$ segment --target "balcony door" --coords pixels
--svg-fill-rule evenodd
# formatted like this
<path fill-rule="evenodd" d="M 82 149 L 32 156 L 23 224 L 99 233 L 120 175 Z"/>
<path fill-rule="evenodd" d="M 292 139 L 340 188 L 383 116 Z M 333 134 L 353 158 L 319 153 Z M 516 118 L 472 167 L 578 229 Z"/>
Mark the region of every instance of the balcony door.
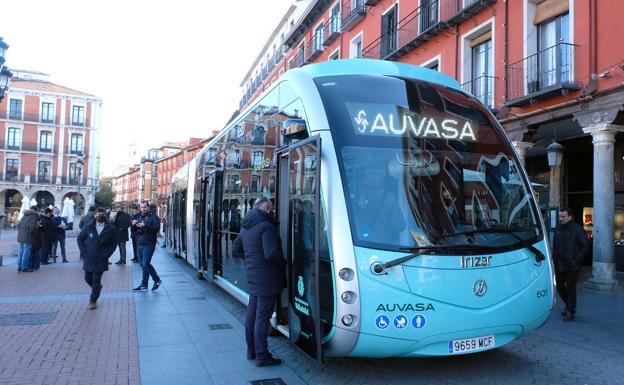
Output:
<path fill-rule="evenodd" d="M 391 9 L 382 16 L 381 21 L 382 40 L 381 43 L 381 55 L 380 59 L 384 58 L 395 51 L 397 48 L 397 38 L 398 8 L 396 3 Z"/>
<path fill-rule="evenodd" d="M 569 47 L 566 43 L 569 41 L 569 14 L 564 14 L 545 21 L 539 24 L 538 29 L 538 72 L 539 88 L 541 89 L 564 83 L 568 83 L 571 79 L 571 57 Z"/>
<path fill-rule="evenodd" d="M 471 93 L 483 103 L 489 107 L 493 107 L 493 85 L 492 81 L 493 67 L 492 39 L 489 39 L 472 47 L 472 72 L 471 76 L 472 82 Z"/>

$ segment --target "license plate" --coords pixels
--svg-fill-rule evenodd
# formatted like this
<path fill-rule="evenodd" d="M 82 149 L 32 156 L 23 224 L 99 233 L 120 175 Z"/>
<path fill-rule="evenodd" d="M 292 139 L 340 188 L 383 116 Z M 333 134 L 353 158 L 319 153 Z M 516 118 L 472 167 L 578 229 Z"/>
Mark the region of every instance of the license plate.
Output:
<path fill-rule="evenodd" d="M 495 347 L 495 335 L 488 335 L 474 338 L 462 339 L 449 341 L 448 345 L 448 349 L 450 354 L 462 353 L 476 351 L 487 349 Z"/>

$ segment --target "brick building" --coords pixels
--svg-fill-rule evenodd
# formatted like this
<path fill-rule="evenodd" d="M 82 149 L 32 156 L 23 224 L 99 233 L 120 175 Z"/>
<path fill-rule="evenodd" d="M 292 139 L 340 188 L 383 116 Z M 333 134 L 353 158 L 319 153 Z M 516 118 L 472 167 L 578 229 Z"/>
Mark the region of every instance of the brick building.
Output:
<path fill-rule="evenodd" d="M 216 133 L 208 139 L 191 138 L 186 142 L 170 142 L 149 150 L 147 155 L 141 159 L 140 163 L 128 168 L 113 178 L 113 188 L 116 194 L 115 199 L 116 204 L 127 206 L 137 203 L 143 200 L 147 200 L 157 207 L 159 216 L 165 215 L 168 200 L 171 190 L 171 179 L 189 160 L 193 159 L 198 152 Z"/>
<path fill-rule="evenodd" d="M 624 2 L 616 0 L 444 0 L 308 0 L 295 3 L 284 15 L 241 83 L 243 94 L 239 107 L 247 106 L 288 69 L 327 60 L 345 58 L 362 58 L 398 61 L 431 68 L 455 78 L 463 88 L 487 105 L 503 124 L 535 186 L 541 186 L 539 193 L 540 205 L 549 225 L 556 222 L 557 207 L 571 206 L 593 242 L 592 264 L 594 273 L 589 285 L 608 289 L 615 285 L 614 240 L 624 237 L 624 142 L 621 137 L 624 130 L 624 36 L 617 16 L 624 11 Z M 563 163 L 549 166 L 546 153 L 553 140 L 563 145 Z"/>
<path fill-rule="evenodd" d="M 80 208 L 93 204 L 98 184 L 98 167 L 99 157 L 98 138 L 101 127 L 101 112 L 102 100 L 95 96 L 50 82 L 47 74 L 17 70 L 13 70 L 14 73 L 9 90 L 0 104 L 0 164 L 2 168 L 2 177 L 0 181 L 0 210 L 8 219 L 16 217 L 24 198 L 35 199 L 40 206 L 55 204 L 60 208 L 64 198 L 69 197 L 75 200 L 80 189 Z"/>

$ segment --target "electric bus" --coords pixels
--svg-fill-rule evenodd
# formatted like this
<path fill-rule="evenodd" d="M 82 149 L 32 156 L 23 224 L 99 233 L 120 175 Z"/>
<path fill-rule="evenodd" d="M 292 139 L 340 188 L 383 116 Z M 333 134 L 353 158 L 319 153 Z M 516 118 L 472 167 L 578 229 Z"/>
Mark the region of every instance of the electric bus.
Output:
<path fill-rule="evenodd" d="M 273 200 L 286 265 L 284 293 L 280 296 L 272 322 L 296 347 L 317 361 L 327 357 L 408 357 L 458 355 L 501 347 L 546 322 L 554 306 L 553 271 L 544 225 L 526 174 L 505 132 L 487 107 L 463 91 L 454 79 L 432 70 L 394 62 L 358 59 L 329 61 L 290 70 L 219 133 L 175 179 L 170 210 L 172 248 L 199 272 L 245 304 L 247 300 L 244 260 L 232 256 L 232 244 L 240 230 L 241 220 L 259 196 Z"/>

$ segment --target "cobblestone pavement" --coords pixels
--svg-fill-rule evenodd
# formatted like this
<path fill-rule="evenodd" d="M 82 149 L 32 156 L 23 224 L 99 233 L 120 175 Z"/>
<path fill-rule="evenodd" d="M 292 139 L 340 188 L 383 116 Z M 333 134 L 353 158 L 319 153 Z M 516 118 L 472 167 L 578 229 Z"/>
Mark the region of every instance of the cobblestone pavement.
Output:
<path fill-rule="evenodd" d="M 90 290 L 85 281 L 75 239 L 67 239 L 68 258 L 70 262 L 45 265 L 34 273 L 16 273 L 16 258 L 11 255 L 15 244 L 15 231 L 2 231 L 0 243 L 0 253 L 4 256 L 3 265 L 0 269 L 0 384 L 140 384 L 134 300 L 131 293 L 131 268 L 113 266 L 103 276 L 103 290 L 96 311 L 87 310 L 88 298 Z"/>

